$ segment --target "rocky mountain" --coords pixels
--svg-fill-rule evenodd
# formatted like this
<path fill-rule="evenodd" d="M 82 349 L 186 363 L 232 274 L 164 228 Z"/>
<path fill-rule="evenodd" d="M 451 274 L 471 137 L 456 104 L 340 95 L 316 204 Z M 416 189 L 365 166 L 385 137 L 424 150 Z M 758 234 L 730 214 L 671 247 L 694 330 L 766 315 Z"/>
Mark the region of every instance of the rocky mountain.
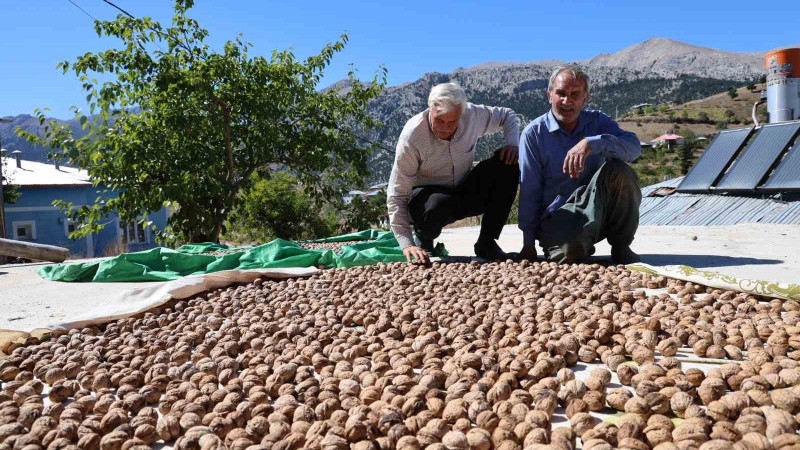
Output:
<path fill-rule="evenodd" d="M 631 106 L 641 103 L 684 102 L 701 98 L 749 83 L 764 74 L 763 54 L 728 52 L 699 47 L 668 39 L 654 38 L 612 54 L 602 54 L 579 63 L 585 67 L 592 80 L 591 97 L 588 107 L 602 110 L 613 116 L 626 112 Z M 549 60 L 528 63 L 490 62 L 467 68 L 459 69 L 447 74 L 432 72 L 415 81 L 388 88 L 368 106 L 370 113 L 384 123 L 381 128 L 362 133 L 364 139 L 380 142 L 380 148 L 370 159 L 370 182 L 387 181 L 391 169 L 396 141 L 405 123 L 409 118 L 427 107 L 427 95 L 433 85 L 453 80 L 464 86 L 471 103 L 506 106 L 515 110 L 520 118 L 521 128 L 531 120 L 547 111 L 546 89 L 550 73 L 561 61 Z M 19 125 L 26 129 L 38 128 L 38 122 L 30 115 L 11 117 L 11 124 L 0 124 L 0 138 L 5 149 L 22 151 L 24 159 L 44 161 L 47 151 L 35 148 L 17 137 L 13 130 Z M 478 150 L 480 159 L 503 143 L 499 134 L 480 139 Z M 326 89 L 349 89 L 347 82 L 339 82 Z M 72 129 L 79 129 L 78 124 L 71 123 Z"/>
<path fill-rule="evenodd" d="M 682 74 L 718 79 L 748 81 L 759 77 L 765 72 L 764 61 L 765 53 L 736 53 L 695 46 L 674 40 L 662 38 L 652 38 L 612 54 L 601 54 L 582 63 L 590 67 L 620 67 L 669 77 Z"/>

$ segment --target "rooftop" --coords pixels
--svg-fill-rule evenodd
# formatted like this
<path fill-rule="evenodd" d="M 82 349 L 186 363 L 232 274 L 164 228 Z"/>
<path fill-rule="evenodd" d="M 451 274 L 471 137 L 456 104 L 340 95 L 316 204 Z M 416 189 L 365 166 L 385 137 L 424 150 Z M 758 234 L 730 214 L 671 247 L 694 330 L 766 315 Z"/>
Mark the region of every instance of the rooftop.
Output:
<path fill-rule="evenodd" d="M 54 164 L 29 161 L 22 160 L 21 165 L 21 169 L 17 167 L 15 158 L 11 157 L 2 157 L 3 176 L 13 184 L 26 187 L 71 186 L 91 186 L 92 184 L 87 171 L 70 167 L 60 166 L 57 170 Z"/>

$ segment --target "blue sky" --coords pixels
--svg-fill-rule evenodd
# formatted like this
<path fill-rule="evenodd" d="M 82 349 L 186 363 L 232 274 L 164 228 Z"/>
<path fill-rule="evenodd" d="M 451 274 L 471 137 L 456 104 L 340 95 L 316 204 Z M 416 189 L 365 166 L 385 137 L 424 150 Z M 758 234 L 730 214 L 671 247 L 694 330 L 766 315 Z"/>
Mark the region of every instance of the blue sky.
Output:
<path fill-rule="evenodd" d="M 210 43 L 217 48 L 241 32 L 255 45 L 251 53 L 269 55 L 273 49 L 291 48 L 302 58 L 318 52 L 323 45 L 347 31 L 351 39 L 344 51 L 336 56 L 322 84 L 327 85 L 345 77 L 351 62 L 364 77 L 370 77 L 382 63 L 387 66 L 390 86 L 417 79 L 428 71 L 446 72 L 490 61 L 531 61 L 547 59 L 576 60 L 617 51 L 652 37 L 664 37 L 722 50 L 749 52 L 799 44 L 800 5 L 796 2 L 692 1 L 587 1 L 543 2 L 405 1 L 401 2 L 198 0 L 190 13 L 210 34 Z M 56 63 L 90 51 L 107 50 L 114 42 L 96 37 L 91 19 L 67 0 L 0 1 L 0 116 L 30 113 L 36 108 L 49 107 L 53 117 L 70 118 L 69 106 L 82 106 L 83 94 L 75 77 L 55 69 Z M 173 14 L 171 0 L 111 0 L 135 16 L 150 16 L 168 25 Z M 119 13 L 101 0 L 71 0 L 97 19 L 112 19 Z"/>

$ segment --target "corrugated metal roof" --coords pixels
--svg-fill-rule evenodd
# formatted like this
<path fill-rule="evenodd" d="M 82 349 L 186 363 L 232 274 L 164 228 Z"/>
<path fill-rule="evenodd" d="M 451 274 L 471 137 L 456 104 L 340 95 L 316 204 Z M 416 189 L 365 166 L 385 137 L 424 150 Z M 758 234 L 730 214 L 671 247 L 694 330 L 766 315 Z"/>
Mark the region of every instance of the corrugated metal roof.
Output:
<path fill-rule="evenodd" d="M 667 196 L 648 196 L 661 188 L 671 188 L 679 185 L 684 177 L 680 177 L 642 188 L 643 199 L 640 208 L 640 225 L 708 226 L 723 225 L 733 225 L 741 223 L 765 223 L 800 224 L 800 200 L 785 201 L 776 196 L 760 198 L 728 195 L 675 193 Z"/>

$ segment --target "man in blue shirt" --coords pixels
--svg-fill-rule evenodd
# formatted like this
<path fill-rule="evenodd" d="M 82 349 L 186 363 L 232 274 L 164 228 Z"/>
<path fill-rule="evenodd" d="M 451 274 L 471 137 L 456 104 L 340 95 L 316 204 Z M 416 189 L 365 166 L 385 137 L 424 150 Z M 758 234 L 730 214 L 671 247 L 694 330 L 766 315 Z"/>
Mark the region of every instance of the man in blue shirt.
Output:
<path fill-rule="evenodd" d="M 582 110 L 589 98 L 589 77 L 576 65 L 566 65 L 555 69 L 550 78 L 547 94 L 552 110 L 531 122 L 522 132 L 519 155 L 521 175 L 519 224 L 524 236 L 522 256 L 532 260 L 537 257 L 535 241 L 539 241 L 546 259 L 560 263 L 584 263 L 594 252 L 594 243 L 606 238 L 612 246 L 612 260 L 620 265 L 639 261 L 639 256 L 629 249 L 638 225 L 641 194 L 636 174 L 626 163 L 634 161 L 641 153 L 639 139 L 635 134 L 621 129 L 613 119 L 599 111 Z"/>

